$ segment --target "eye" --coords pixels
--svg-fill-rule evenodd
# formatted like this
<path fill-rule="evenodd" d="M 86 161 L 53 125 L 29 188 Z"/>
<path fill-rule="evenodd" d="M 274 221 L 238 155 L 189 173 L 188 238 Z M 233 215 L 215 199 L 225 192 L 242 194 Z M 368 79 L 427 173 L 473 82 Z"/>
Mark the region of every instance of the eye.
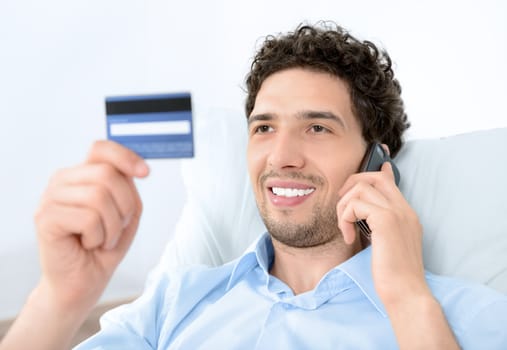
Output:
<path fill-rule="evenodd" d="M 267 133 L 273 131 L 273 128 L 271 126 L 267 125 L 261 125 L 256 127 L 255 126 L 254 132 L 260 134 Z"/>
<path fill-rule="evenodd" d="M 329 129 L 321 125 L 316 124 L 311 126 L 311 131 L 315 133 L 322 133 L 329 132 Z"/>

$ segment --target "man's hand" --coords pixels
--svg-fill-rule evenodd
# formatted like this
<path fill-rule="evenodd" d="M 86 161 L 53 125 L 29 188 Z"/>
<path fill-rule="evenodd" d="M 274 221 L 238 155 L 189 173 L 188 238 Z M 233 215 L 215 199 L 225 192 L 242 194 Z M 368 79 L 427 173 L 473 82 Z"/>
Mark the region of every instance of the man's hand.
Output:
<path fill-rule="evenodd" d="M 421 292 L 428 292 L 424 276 L 424 270 L 422 254 L 422 228 L 416 214 L 407 202 L 395 184 L 391 164 L 386 161 L 379 172 L 365 172 L 352 175 L 342 187 L 339 194 L 341 198 L 337 206 L 339 221 L 339 226 L 343 233 L 345 242 L 349 244 L 353 243 L 357 236 L 355 224 L 356 220 L 366 220 L 371 231 L 372 255 L 372 271 L 377 292 L 385 304 L 389 304 L 398 300 L 400 296 L 410 295 Z"/>
<path fill-rule="evenodd" d="M 141 201 L 132 177 L 144 177 L 148 175 L 149 170 L 142 158 L 126 148 L 116 143 L 108 141 L 98 141 L 93 146 L 84 164 L 57 172 L 51 179 L 35 216 L 39 245 L 42 270 L 42 282 L 60 303 L 68 307 L 92 307 L 100 296 L 115 269 L 125 254 L 132 241 L 138 226 L 142 209 Z"/>
<path fill-rule="evenodd" d="M 338 223 L 346 243 L 351 244 L 357 239 L 356 220 L 366 220 L 371 231 L 372 271 L 375 288 L 388 313 L 401 348 L 450 349 L 457 348 L 456 342 L 438 302 L 434 299 L 426 282 L 422 254 L 422 227 L 417 216 L 395 184 L 391 164 L 386 161 L 379 172 L 365 172 L 351 175 L 339 191 L 340 199 L 337 206 Z M 420 334 L 432 334 L 425 339 L 420 338 Z"/>
<path fill-rule="evenodd" d="M 94 144 L 84 164 L 57 172 L 50 181 L 35 216 L 42 270 L 42 276 L 38 285 L 32 292 L 26 304 L 0 345 L 0 349 L 67 349 L 75 333 L 89 313 L 102 293 L 114 271 L 132 242 L 138 226 L 142 209 L 141 201 L 133 181 L 134 177 L 142 178 L 148 175 L 149 170 L 143 159 L 119 144 L 108 141 L 99 141 Z"/>

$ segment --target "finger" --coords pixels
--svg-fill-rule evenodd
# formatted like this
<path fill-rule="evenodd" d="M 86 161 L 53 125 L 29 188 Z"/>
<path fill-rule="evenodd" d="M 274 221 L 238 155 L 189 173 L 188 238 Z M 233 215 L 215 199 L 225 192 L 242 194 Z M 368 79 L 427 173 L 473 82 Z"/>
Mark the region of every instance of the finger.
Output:
<path fill-rule="evenodd" d="M 356 226 L 356 222 L 360 220 L 366 220 L 370 227 L 370 218 L 373 213 L 381 208 L 368 202 L 356 198 L 352 198 L 346 205 L 338 218 L 338 223 L 339 227 L 342 232 L 344 240 L 347 244 L 352 244 L 357 236 Z M 373 227 L 369 228 L 373 231 Z"/>
<path fill-rule="evenodd" d="M 355 220 L 353 223 L 349 221 L 343 220 L 344 221 L 339 221 L 339 227 L 342 233 L 343 238 L 345 243 L 349 245 L 353 244 L 355 241 L 357 237 L 357 233 L 355 224 Z"/>
<path fill-rule="evenodd" d="M 341 197 L 337 204 L 337 213 L 339 217 L 350 200 L 354 198 L 369 202 L 385 208 L 389 207 L 389 203 L 385 197 L 375 188 L 371 185 L 367 183 L 363 182 L 359 182 Z"/>
<path fill-rule="evenodd" d="M 127 223 L 120 213 L 119 209 L 107 188 L 97 185 L 81 185 L 77 186 L 70 186 L 60 187 L 53 189 L 50 195 L 53 202 L 61 206 L 82 208 L 91 210 L 97 213 L 102 223 L 105 235 L 103 245 L 105 249 L 112 249 L 118 240 L 122 230 Z M 75 217 L 74 220 L 78 222 L 83 218 Z M 83 224 L 86 225 L 86 220 Z"/>
<path fill-rule="evenodd" d="M 118 209 L 123 220 L 126 220 L 133 215 L 136 209 L 136 198 L 137 190 L 133 189 L 127 177 L 108 164 L 89 164 L 63 170 L 52 179 L 48 188 L 48 192 L 63 186 L 96 185 L 101 186 L 111 194 L 115 204 Z"/>
<path fill-rule="evenodd" d="M 96 211 L 89 208 L 74 207 L 53 203 L 42 207 L 36 214 L 35 220 L 39 239 L 46 241 L 56 239 L 69 238 L 74 235 L 80 240 L 82 248 L 89 250 L 101 247 L 105 239 L 105 231 L 100 216 Z"/>
<path fill-rule="evenodd" d="M 130 221 L 128 226 L 125 227 L 120 236 L 115 247 L 114 246 L 115 251 L 119 254 L 121 259 L 124 256 L 131 244 L 137 232 L 140 220 L 140 216 L 134 216 Z"/>
<path fill-rule="evenodd" d="M 135 236 L 140 220 L 143 208 L 141 200 L 133 180 L 129 178 L 129 183 L 132 189 L 135 194 L 135 201 L 136 209 L 134 214 L 131 218 L 127 225 L 122 232 L 115 248 L 115 253 L 116 251 L 121 259 L 123 257 L 130 246 Z"/>
<path fill-rule="evenodd" d="M 141 178 L 147 176 L 149 172 L 149 168 L 144 159 L 131 150 L 116 142 L 107 140 L 101 140 L 94 143 L 87 157 L 87 163 L 106 163 L 110 164 L 128 176 L 140 177 Z"/>
<path fill-rule="evenodd" d="M 338 194 L 341 198 L 357 184 L 357 183 L 362 182 L 372 186 L 374 186 L 378 172 L 360 172 L 362 173 L 357 173 L 350 175 L 340 189 L 339 188 Z"/>
<path fill-rule="evenodd" d="M 396 185 L 394 181 L 394 176 L 392 172 L 390 163 L 386 162 L 383 165 L 383 167 L 388 163 L 387 167 L 384 171 L 368 172 L 364 172 L 353 174 L 347 179 L 338 192 L 338 196 L 342 197 L 352 188 L 359 182 L 363 182 L 368 184 L 372 186 L 381 192 L 388 200 L 392 200 L 392 196 L 394 192 L 399 192 Z M 396 191 L 392 190 L 396 189 Z"/>
<path fill-rule="evenodd" d="M 395 180 L 395 178 L 392 166 L 393 165 L 389 162 L 384 162 L 381 168 L 381 172 L 385 175 L 387 179 L 390 179 L 393 183 Z"/>

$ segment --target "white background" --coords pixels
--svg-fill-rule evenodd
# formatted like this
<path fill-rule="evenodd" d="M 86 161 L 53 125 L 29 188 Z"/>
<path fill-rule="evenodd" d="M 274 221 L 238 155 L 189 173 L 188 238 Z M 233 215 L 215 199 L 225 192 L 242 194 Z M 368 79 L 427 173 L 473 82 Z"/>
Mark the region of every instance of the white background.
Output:
<path fill-rule="evenodd" d="M 213 1 L 53 0 L 1 0 L 0 8 L 0 319 L 15 316 L 39 276 L 33 219 L 33 214 L 50 175 L 57 169 L 81 162 L 93 140 L 105 137 L 104 97 L 110 95 L 190 91 L 193 96 L 194 120 L 198 124 L 210 109 L 221 106 L 243 112 L 243 80 L 255 50 L 263 36 L 293 29 L 301 21 L 334 20 L 350 30 L 356 36 L 376 42 L 389 51 L 395 63 L 395 70 L 403 87 L 403 95 L 412 124 L 407 138 L 434 137 L 507 125 L 505 106 L 507 87 L 507 1 L 393 1 L 325 1 L 265 0 L 249 1 L 217 0 Z M 153 172 L 149 178 L 138 182 L 145 207 L 143 219 L 135 242 L 106 293 L 104 299 L 129 297 L 140 292 L 146 274 L 156 261 L 173 230 L 184 200 L 179 160 L 149 161 Z"/>

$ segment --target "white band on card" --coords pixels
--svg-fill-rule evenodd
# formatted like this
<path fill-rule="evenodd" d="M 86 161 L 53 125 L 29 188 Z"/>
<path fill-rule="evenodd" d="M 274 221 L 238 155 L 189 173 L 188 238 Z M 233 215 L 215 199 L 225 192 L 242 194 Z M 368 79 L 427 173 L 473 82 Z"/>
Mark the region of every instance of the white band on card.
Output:
<path fill-rule="evenodd" d="M 108 139 L 115 141 L 131 149 L 144 158 L 182 158 L 193 157 L 194 151 L 191 104 L 191 97 L 189 93 L 175 93 L 171 94 L 106 97 L 107 131 Z"/>

